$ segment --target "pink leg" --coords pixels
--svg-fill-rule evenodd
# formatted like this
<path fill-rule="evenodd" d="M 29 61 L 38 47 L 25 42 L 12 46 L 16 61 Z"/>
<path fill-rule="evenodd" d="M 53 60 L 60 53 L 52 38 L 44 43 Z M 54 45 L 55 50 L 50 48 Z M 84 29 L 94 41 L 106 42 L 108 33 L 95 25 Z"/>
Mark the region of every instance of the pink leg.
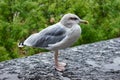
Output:
<path fill-rule="evenodd" d="M 58 62 L 58 50 L 56 50 L 54 55 L 55 61 L 55 66 L 56 70 L 60 71 L 64 71 L 65 69 L 66 63 L 60 62 Z"/>

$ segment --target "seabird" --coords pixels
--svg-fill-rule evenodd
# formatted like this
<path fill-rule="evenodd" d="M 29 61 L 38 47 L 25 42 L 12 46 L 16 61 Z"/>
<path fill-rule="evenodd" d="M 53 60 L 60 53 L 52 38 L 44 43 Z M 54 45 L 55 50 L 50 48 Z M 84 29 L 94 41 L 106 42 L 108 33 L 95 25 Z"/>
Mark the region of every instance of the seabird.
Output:
<path fill-rule="evenodd" d="M 77 15 L 69 13 L 67 14 L 65 14 L 58 23 L 55 24 L 48 27 L 37 33 L 35 33 L 29 36 L 24 42 L 18 44 L 20 45 L 17 46 L 21 47 L 26 46 L 30 46 L 35 47 L 42 48 L 50 50 L 55 51 L 54 57 L 55 61 L 55 66 L 56 70 L 60 71 L 64 71 L 65 69 L 66 63 L 60 62 L 58 62 L 58 50 L 67 48 L 71 46 L 79 37 L 81 33 L 81 26 L 80 28 L 79 23 L 83 23 L 87 24 L 88 22 L 88 21 L 80 19 Z"/>

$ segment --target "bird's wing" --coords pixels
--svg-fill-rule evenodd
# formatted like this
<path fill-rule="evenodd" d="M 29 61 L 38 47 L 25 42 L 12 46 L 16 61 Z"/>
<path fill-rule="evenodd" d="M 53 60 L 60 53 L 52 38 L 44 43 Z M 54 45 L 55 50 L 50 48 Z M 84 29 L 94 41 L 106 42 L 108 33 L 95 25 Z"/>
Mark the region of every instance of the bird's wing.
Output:
<path fill-rule="evenodd" d="M 49 44 L 54 44 L 61 41 L 62 40 L 66 37 L 66 31 L 63 27 L 63 26 L 56 24 L 54 25 L 49 27 L 45 29 L 44 29 L 38 33 L 33 34 L 24 41 L 24 45 L 38 47 L 42 47 L 43 48 L 48 47 Z"/>

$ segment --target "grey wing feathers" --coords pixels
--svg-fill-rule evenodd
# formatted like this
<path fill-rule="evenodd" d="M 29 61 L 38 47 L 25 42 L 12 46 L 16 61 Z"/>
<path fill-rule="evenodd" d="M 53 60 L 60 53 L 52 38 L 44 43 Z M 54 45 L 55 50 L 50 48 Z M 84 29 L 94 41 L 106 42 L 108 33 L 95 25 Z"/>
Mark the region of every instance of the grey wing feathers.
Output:
<path fill-rule="evenodd" d="M 26 39 L 23 44 L 27 46 L 33 46 L 39 37 L 39 33 L 34 33 L 36 34 L 33 34 Z"/>
<path fill-rule="evenodd" d="M 64 33 L 66 32 L 64 28 L 63 28 L 58 25 L 56 25 L 50 28 L 49 27 L 38 33 L 34 34 L 29 37 L 27 37 L 29 38 L 25 40 L 24 44 L 30 46 L 38 47 L 42 47 L 43 48 L 48 47 L 49 44 L 54 44 L 61 41 L 64 37 L 65 39 L 66 34 Z"/>

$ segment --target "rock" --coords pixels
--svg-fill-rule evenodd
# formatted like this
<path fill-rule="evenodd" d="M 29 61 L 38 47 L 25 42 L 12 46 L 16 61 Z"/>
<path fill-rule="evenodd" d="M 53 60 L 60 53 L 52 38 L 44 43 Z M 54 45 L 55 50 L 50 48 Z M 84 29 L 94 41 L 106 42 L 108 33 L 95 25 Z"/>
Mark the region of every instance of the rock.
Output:
<path fill-rule="evenodd" d="M 54 65 L 53 53 L 52 52 L 48 52 L 43 54 L 38 54 L 31 56 L 30 56 L 23 58 L 16 59 L 8 61 L 1 62 L 0 65 L 0 80 L 120 80 L 120 38 L 115 38 L 117 39 L 113 39 L 105 41 L 98 42 L 90 44 L 88 44 L 62 50 L 60 52 L 59 60 L 67 63 L 66 69 L 64 72 L 60 72 L 55 70 L 53 65 Z"/>

